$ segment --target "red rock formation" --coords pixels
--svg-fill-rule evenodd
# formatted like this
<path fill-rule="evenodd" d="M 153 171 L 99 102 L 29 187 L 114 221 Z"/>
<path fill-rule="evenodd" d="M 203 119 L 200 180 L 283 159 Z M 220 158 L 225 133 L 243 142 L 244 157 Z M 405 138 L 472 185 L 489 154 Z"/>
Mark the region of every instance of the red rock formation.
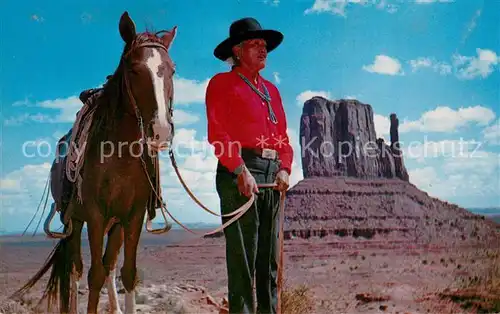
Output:
<path fill-rule="evenodd" d="M 394 149 L 384 144 L 382 140 L 376 138 L 372 107 L 355 100 L 345 100 L 331 101 L 321 97 L 313 97 L 304 104 L 301 120 L 300 132 L 302 156 L 303 173 L 304 177 L 324 176 L 328 177 L 337 176 L 347 176 L 361 178 L 398 178 L 408 181 L 408 174 L 402 161 L 402 154 L 398 145 L 394 145 Z M 397 121 L 391 125 L 391 136 L 394 132 L 394 140 L 390 139 L 395 144 L 397 138 Z M 398 156 L 394 156 L 394 152 L 398 152 Z"/>
<path fill-rule="evenodd" d="M 331 101 L 321 97 L 314 97 L 304 103 L 300 129 L 304 179 L 291 188 L 287 193 L 285 225 L 285 238 L 328 238 L 352 240 L 356 238 L 362 239 L 399 241 L 413 243 L 431 243 L 435 242 L 449 244 L 491 243 L 500 247 L 500 225 L 481 216 L 473 214 L 465 209 L 453 204 L 433 198 L 410 183 L 399 145 L 398 120 L 396 114 L 391 114 L 391 145 L 386 145 L 382 139 L 376 139 L 372 107 L 355 100 L 345 100 Z"/>
<path fill-rule="evenodd" d="M 409 181 L 409 176 L 407 171 L 404 165 L 403 155 L 400 146 L 398 129 L 399 125 L 399 121 L 395 113 L 390 115 L 390 120 L 391 124 L 390 129 L 391 149 L 393 157 L 394 157 L 395 171 L 396 176 L 402 180 Z"/>

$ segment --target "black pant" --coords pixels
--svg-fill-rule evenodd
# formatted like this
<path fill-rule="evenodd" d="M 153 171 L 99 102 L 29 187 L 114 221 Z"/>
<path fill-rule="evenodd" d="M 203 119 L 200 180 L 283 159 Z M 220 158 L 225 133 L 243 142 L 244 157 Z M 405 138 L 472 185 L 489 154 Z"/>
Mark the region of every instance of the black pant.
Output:
<path fill-rule="evenodd" d="M 272 188 L 259 188 L 260 192 L 256 195 L 254 205 L 249 208 L 247 212 L 224 230 L 226 242 L 226 256 L 228 280 L 228 300 L 230 313 L 255 313 L 254 307 L 253 280 L 255 272 L 255 281 L 257 308 L 257 313 L 276 313 L 277 297 L 277 261 L 279 209 L 280 193 Z M 237 186 L 237 177 L 219 163 L 216 178 L 216 188 L 220 198 L 221 213 L 226 214 L 235 210 L 248 201 L 247 197 L 239 193 Z M 243 158 L 247 167 L 255 178 L 257 183 L 273 183 L 278 169 L 278 162 L 247 154 L 242 154 Z M 223 223 L 231 217 L 222 219 Z"/>

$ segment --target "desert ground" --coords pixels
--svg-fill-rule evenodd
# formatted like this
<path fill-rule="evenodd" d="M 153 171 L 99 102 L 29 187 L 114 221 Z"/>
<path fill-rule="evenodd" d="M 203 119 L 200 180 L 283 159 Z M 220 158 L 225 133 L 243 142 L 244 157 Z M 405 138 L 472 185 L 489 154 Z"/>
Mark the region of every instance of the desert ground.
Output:
<path fill-rule="evenodd" d="M 437 245 L 413 245 L 407 242 L 332 238 L 326 239 L 293 239 L 285 242 L 285 291 L 283 297 L 286 313 L 469 313 L 465 305 L 475 303 L 462 294 L 477 283 L 491 284 L 493 273 L 500 275 L 499 248 L 481 247 L 444 248 Z M 168 234 L 160 235 L 143 234 L 138 255 L 140 282 L 136 299 L 141 313 L 220 313 L 223 308 L 226 294 L 226 274 L 224 242 L 223 238 L 197 238 L 182 230 L 172 230 Z M 56 242 L 41 236 L 35 237 L 1 237 L 0 292 L 0 313 L 43 313 L 43 306 L 38 312 L 35 307 L 46 281 L 46 276 L 22 302 L 8 301 L 8 296 L 25 283 L 40 267 Z M 80 311 L 85 314 L 87 293 L 86 277 L 89 265 L 89 252 L 85 233 L 83 243 L 85 272 L 80 287 Z M 108 301 L 105 287 L 103 289 L 100 307 L 105 314 Z M 118 280 L 118 288 L 123 312 L 124 309 L 124 290 Z M 455 295 L 455 303 L 445 295 Z"/>

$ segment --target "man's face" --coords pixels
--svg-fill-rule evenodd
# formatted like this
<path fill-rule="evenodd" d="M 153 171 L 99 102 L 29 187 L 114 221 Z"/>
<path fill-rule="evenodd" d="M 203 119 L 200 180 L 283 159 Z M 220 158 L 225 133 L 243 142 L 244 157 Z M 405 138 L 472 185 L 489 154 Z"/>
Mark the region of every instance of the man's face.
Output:
<path fill-rule="evenodd" d="M 247 40 L 242 43 L 240 50 L 237 55 L 240 57 L 240 62 L 247 67 L 258 71 L 264 68 L 265 66 L 267 55 L 266 42 L 262 39 L 250 39 L 252 40 Z"/>

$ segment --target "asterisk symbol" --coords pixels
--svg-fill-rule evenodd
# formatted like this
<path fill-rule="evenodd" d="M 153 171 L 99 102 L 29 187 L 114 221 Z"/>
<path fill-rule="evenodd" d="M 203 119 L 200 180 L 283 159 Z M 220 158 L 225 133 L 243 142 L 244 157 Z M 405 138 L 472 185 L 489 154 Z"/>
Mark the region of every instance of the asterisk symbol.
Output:
<path fill-rule="evenodd" d="M 262 134 L 261 136 L 256 138 L 257 140 L 257 145 L 262 147 L 262 148 L 267 145 L 267 142 L 269 138 L 265 137 Z"/>
<path fill-rule="evenodd" d="M 276 141 L 275 145 L 278 145 L 280 149 L 283 145 L 287 145 L 286 144 L 287 137 L 285 136 L 280 135 L 278 138 L 274 138 Z"/>

